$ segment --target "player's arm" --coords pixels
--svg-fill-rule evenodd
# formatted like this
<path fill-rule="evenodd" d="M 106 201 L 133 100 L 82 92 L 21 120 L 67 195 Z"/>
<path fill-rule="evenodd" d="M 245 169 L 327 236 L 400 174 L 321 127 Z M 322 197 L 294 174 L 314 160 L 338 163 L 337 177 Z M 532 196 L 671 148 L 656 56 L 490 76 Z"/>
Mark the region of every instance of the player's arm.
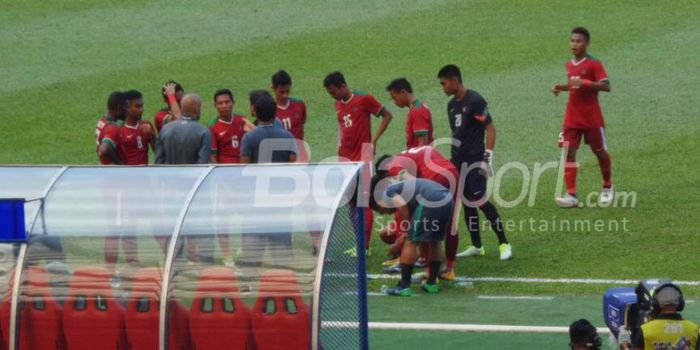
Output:
<path fill-rule="evenodd" d="M 401 224 L 401 222 L 410 222 L 410 212 L 407 203 L 398 193 L 391 198 L 392 205 L 397 209 L 398 216 L 401 220 L 399 227 L 407 227 Z"/>
<path fill-rule="evenodd" d="M 148 135 L 149 135 L 149 139 L 148 144 L 152 151 L 155 152 L 156 146 L 156 133 L 155 129 L 150 121 L 146 121 L 140 124 L 142 131 Z"/>
<path fill-rule="evenodd" d="M 241 142 L 241 148 L 240 152 L 239 163 L 246 164 L 247 164 L 251 163 L 252 159 L 252 148 L 253 146 L 250 141 L 249 136 L 248 134 L 245 134 L 242 139 Z"/>
<path fill-rule="evenodd" d="M 182 117 L 182 113 L 176 97 L 176 84 L 170 83 L 164 86 L 166 96 L 168 100 L 169 107 L 172 115 L 178 118 Z"/>
<path fill-rule="evenodd" d="M 490 123 L 485 126 L 485 135 L 486 139 L 485 141 L 486 145 L 486 149 L 487 151 L 491 151 L 495 148 L 496 138 L 496 130 L 493 124 L 494 123 Z"/>
<path fill-rule="evenodd" d="M 218 162 L 218 143 L 216 138 L 214 130 L 210 129 L 211 137 L 210 163 L 213 164 L 217 164 Z"/>
<path fill-rule="evenodd" d="M 382 119 L 379 127 L 374 135 L 372 139 L 372 143 L 375 150 L 376 150 L 376 146 L 378 141 L 386 130 L 391 121 L 393 117 L 391 113 L 388 109 L 384 108 L 378 113 Z"/>
<path fill-rule="evenodd" d="M 115 146 L 111 140 L 104 138 L 101 143 L 98 150 L 99 157 L 104 157 L 106 156 L 110 158 L 113 164 L 118 164 L 116 165 L 122 164 L 117 154 L 117 151 Z"/>
<path fill-rule="evenodd" d="M 245 125 L 244 126 L 244 130 L 245 132 L 249 132 L 255 129 L 257 127 L 253 123 L 244 118 Z"/>
<path fill-rule="evenodd" d="M 556 96 L 561 92 L 568 91 L 569 89 L 569 85 L 567 84 L 554 84 L 551 89 L 552 93 Z"/>
<path fill-rule="evenodd" d="M 596 91 L 601 91 L 610 92 L 611 90 L 610 84 L 607 79 L 599 81 L 593 81 L 584 79 L 574 78 L 569 81 L 570 89 L 582 89 Z"/>

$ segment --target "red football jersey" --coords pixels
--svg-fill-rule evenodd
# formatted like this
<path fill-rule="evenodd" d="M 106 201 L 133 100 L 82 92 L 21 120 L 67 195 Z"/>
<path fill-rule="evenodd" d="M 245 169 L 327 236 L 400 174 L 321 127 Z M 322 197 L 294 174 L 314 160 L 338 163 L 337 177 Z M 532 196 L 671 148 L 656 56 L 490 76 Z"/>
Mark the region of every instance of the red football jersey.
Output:
<path fill-rule="evenodd" d="M 290 132 L 297 140 L 304 140 L 304 127 L 306 120 L 306 105 L 302 100 L 290 98 L 286 106 L 276 105 L 276 117 L 281 121 L 284 128 Z"/>
<path fill-rule="evenodd" d="M 115 164 L 109 155 L 99 156 L 99 147 L 103 142 L 108 143 L 113 150 L 117 153 L 117 156 L 122 163 L 124 159 L 122 152 L 121 143 L 121 122 L 117 122 L 107 118 L 107 122 L 102 129 L 98 138 L 98 147 L 97 145 L 98 156 L 100 163 L 104 165 L 108 165 Z"/>
<path fill-rule="evenodd" d="M 210 124 L 210 129 L 212 137 L 211 148 L 212 154 L 216 154 L 218 163 L 225 164 L 236 163 L 240 163 L 240 148 L 243 137 L 245 133 L 245 117 L 238 115 L 234 115 L 230 123 L 217 118 Z"/>
<path fill-rule="evenodd" d="M 173 120 L 173 116 L 170 112 L 169 110 L 165 109 L 166 110 L 161 110 L 155 113 L 154 118 L 155 125 L 158 132 L 159 133 L 163 126 L 169 122 Z"/>
<path fill-rule="evenodd" d="M 98 120 L 96 127 L 96 145 L 99 147 L 100 142 L 99 138 L 102 130 L 104 127 L 108 122 L 106 117 L 100 117 Z"/>
<path fill-rule="evenodd" d="M 564 128 L 597 128 L 604 127 L 604 121 L 598 99 L 598 91 L 593 90 L 582 87 L 577 89 L 569 88 L 569 98 L 566 110 L 566 115 L 564 121 Z M 597 82 L 609 80 L 602 62 L 590 56 L 587 56 L 578 63 L 573 60 L 567 62 L 566 67 L 569 79 L 577 78 Z"/>
<path fill-rule="evenodd" d="M 147 165 L 149 162 L 148 158 L 149 154 L 149 145 L 154 135 L 154 130 L 152 124 L 148 121 L 139 121 L 136 126 L 130 126 L 125 124 L 121 129 L 121 146 L 124 165 Z"/>
<path fill-rule="evenodd" d="M 362 161 L 362 147 L 364 143 L 371 143 L 371 115 L 379 116 L 384 108 L 382 104 L 375 99 L 372 95 L 358 92 L 354 92 L 348 101 L 336 101 L 335 106 L 338 121 L 340 129 L 340 145 L 338 151 L 338 155 L 353 161 Z"/>
<path fill-rule="evenodd" d="M 398 176 L 402 171 L 406 171 L 413 176 L 419 178 L 429 179 L 437 182 L 443 184 L 443 178 L 456 174 L 457 170 L 450 160 L 443 156 L 438 150 L 431 146 L 427 145 L 404 151 L 394 157 L 387 169 L 390 176 Z M 459 180 L 455 178 L 455 181 Z"/>
<path fill-rule="evenodd" d="M 416 99 L 410 107 L 406 123 L 406 140 L 407 150 L 419 146 L 417 136 L 427 136 L 429 144 L 433 142 L 433 129 L 431 112 L 426 105 L 417 99 Z"/>

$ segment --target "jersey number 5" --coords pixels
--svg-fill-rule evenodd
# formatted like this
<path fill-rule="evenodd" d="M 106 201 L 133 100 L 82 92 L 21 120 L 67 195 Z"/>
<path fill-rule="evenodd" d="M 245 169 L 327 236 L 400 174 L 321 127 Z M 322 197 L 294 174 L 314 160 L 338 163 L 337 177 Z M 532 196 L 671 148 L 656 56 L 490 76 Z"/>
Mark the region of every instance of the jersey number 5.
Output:
<path fill-rule="evenodd" d="M 351 114 L 346 114 L 348 115 L 343 116 L 344 125 L 347 129 L 348 128 L 352 127 L 352 123 Z"/>

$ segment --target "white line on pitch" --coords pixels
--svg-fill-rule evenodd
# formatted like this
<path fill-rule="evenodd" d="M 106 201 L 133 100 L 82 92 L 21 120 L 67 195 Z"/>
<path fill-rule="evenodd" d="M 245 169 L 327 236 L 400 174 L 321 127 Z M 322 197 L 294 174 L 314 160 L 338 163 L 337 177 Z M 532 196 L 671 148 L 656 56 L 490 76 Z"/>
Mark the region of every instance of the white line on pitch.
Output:
<path fill-rule="evenodd" d="M 554 284 L 558 283 L 565 284 L 633 284 L 635 285 L 639 283 L 639 280 L 625 279 L 604 279 L 582 278 L 535 278 L 513 277 L 457 277 L 456 282 L 500 282 L 523 283 L 533 283 Z M 379 274 L 368 274 L 367 279 L 398 279 L 399 275 Z M 700 281 L 674 281 L 674 284 L 682 286 L 700 286 Z"/>
<path fill-rule="evenodd" d="M 406 323 L 384 322 L 368 322 L 369 329 L 378 330 L 414 330 L 437 331 L 466 332 L 494 332 L 517 333 L 569 333 L 569 327 L 547 326 L 525 326 L 503 325 L 462 324 L 421 323 Z M 359 323 L 353 322 L 329 321 L 322 321 L 322 326 L 330 328 L 357 328 Z M 598 334 L 609 334 L 610 332 L 608 328 L 597 328 Z"/>
<path fill-rule="evenodd" d="M 512 296 L 504 295 L 500 296 L 490 295 L 479 295 L 476 299 L 489 300 L 539 300 L 550 301 L 555 298 L 552 296 Z"/>

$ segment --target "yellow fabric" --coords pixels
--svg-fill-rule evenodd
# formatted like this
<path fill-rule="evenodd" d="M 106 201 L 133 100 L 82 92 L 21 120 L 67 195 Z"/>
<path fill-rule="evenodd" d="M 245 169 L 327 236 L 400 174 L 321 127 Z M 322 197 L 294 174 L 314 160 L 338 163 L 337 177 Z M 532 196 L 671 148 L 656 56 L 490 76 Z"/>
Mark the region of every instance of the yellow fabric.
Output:
<path fill-rule="evenodd" d="M 698 342 L 698 325 L 690 321 L 686 320 L 656 319 L 641 326 L 644 339 L 644 350 L 673 350 L 679 343 L 683 339 L 689 343 L 688 349 L 696 349 Z"/>

